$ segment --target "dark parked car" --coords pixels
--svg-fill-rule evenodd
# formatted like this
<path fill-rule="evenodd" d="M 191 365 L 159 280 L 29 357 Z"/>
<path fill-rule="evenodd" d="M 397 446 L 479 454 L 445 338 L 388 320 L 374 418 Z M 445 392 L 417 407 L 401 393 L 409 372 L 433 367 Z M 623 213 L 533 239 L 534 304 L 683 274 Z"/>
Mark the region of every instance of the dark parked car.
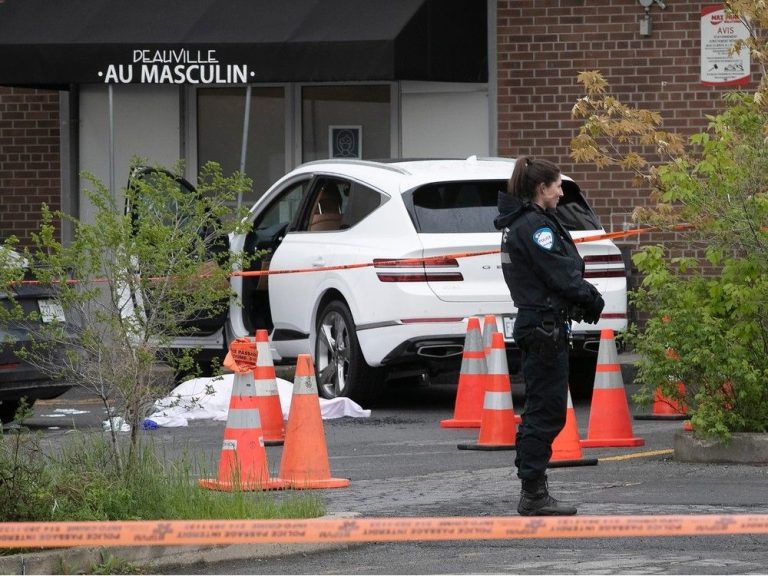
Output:
<path fill-rule="evenodd" d="M 55 300 L 51 289 L 32 283 L 3 287 L 0 291 L 0 306 L 10 311 L 16 301 L 23 311 L 25 320 L 13 319 L 0 323 L 0 421 L 6 423 L 11 421 L 22 399 L 25 398 L 30 406 L 37 400 L 54 398 L 66 392 L 72 385 L 50 377 L 19 356 L 19 350 L 32 345 L 35 323 L 61 322 L 66 321 L 64 312 L 59 302 Z M 36 312 L 39 319 L 33 320 L 28 317 L 31 312 Z"/>

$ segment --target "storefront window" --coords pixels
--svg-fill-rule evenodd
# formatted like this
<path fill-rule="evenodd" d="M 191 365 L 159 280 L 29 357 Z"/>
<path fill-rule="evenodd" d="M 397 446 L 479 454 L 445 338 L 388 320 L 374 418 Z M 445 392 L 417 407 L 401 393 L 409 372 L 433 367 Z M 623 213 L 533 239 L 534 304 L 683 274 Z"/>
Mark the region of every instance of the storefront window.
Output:
<path fill-rule="evenodd" d="M 262 87 L 252 86 L 246 161 L 245 165 L 246 173 L 253 181 L 253 190 L 242 197 L 246 207 L 256 200 L 291 167 L 286 165 L 288 156 L 297 147 L 295 142 L 286 141 L 286 128 L 290 120 L 286 115 L 286 110 L 296 110 L 294 103 L 286 101 L 289 93 L 301 99 L 301 119 L 292 121 L 301 125 L 301 158 L 292 157 L 291 164 L 335 157 L 378 159 L 390 159 L 390 95 L 391 85 L 342 85 L 304 86 L 292 92 L 282 86 Z M 236 88 L 202 88 L 197 91 L 197 157 L 198 169 L 208 161 L 217 161 L 226 175 L 240 169 L 246 87 Z"/>
<path fill-rule="evenodd" d="M 302 161 L 307 161 L 337 157 L 377 159 L 385 159 L 390 157 L 390 85 L 361 86 L 357 85 L 344 86 L 306 86 L 302 88 Z"/>
<path fill-rule="evenodd" d="M 245 173 L 253 180 L 252 192 L 243 196 L 243 203 L 248 206 L 265 192 L 269 186 L 286 172 L 285 111 L 285 92 L 283 87 L 252 87 Z M 197 94 L 197 117 L 198 168 L 208 161 L 215 161 L 220 163 L 225 174 L 229 174 L 240 169 L 242 138 L 246 89 L 240 88 L 212 88 L 200 89 Z"/>

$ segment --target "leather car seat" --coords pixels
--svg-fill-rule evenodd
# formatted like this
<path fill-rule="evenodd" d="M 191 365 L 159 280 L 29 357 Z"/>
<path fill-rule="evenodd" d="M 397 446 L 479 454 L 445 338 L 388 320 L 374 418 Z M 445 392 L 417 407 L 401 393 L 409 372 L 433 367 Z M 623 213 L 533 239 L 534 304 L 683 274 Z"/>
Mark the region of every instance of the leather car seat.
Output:
<path fill-rule="evenodd" d="M 342 202 L 341 196 L 335 184 L 326 184 L 321 190 L 311 216 L 308 231 L 330 231 L 340 229 L 342 216 L 341 210 Z"/>

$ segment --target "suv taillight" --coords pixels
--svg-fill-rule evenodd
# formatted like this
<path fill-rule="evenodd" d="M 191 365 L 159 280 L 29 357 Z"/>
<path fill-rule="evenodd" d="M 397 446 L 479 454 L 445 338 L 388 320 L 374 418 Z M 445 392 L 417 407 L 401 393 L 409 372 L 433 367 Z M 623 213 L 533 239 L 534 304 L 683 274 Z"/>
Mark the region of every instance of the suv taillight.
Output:
<path fill-rule="evenodd" d="M 462 273 L 437 270 L 433 268 L 459 268 L 456 258 L 438 257 L 424 259 L 374 259 L 373 263 L 379 280 L 383 282 L 425 282 L 448 281 L 463 281 Z M 381 270 L 395 267 L 397 271 Z"/>
<path fill-rule="evenodd" d="M 624 262 L 621 254 L 612 254 L 610 255 L 588 255 L 583 258 L 586 267 L 585 271 L 584 278 L 602 278 L 625 277 L 625 271 Z M 617 267 L 616 264 L 621 264 L 621 267 Z"/>

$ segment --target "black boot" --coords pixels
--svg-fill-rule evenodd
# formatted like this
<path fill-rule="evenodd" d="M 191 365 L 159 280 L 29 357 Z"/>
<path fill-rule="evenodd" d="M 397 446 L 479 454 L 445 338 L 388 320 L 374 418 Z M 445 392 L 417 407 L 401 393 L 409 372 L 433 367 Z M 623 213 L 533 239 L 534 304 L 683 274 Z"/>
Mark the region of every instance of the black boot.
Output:
<path fill-rule="evenodd" d="M 563 504 L 548 494 L 547 479 L 545 475 L 535 480 L 522 480 L 522 484 L 521 497 L 518 506 L 518 513 L 523 516 L 563 516 L 574 515 L 578 512 L 575 507 Z"/>

